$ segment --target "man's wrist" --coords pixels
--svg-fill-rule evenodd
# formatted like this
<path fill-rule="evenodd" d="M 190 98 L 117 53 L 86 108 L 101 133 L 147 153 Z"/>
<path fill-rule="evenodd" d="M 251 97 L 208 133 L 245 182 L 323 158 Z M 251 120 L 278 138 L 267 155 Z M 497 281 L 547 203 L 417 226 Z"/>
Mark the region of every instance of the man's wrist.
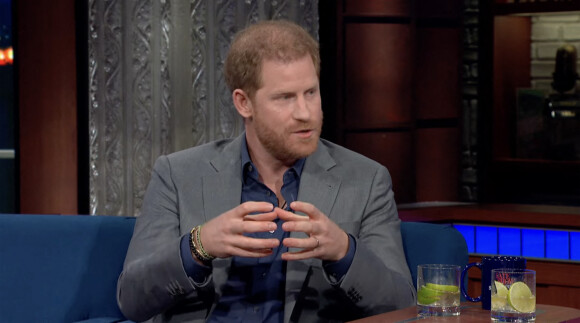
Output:
<path fill-rule="evenodd" d="M 356 250 L 356 242 L 354 238 L 349 234 L 347 234 L 348 240 L 349 240 L 347 253 L 344 257 L 337 261 L 323 261 L 323 267 L 325 271 L 329 277 L 333 285 L 340 283 L 348 271 L 353 260 Z"/>
<path fill-rule="evenodd" d="M 343 248 L 343 252 L 338 259 L 339 260 L 344 258 L 348 253 L 350 245 L 350 238 L 348 234 L 344 231 L 343 232 L 344 236 L 343 241 L 346 241 L 345 246 L 345 248 Z"/>
<path fill-rule="evenodd" d="M 196 285 L 201 285 L 205 283 L 212 272 L 212 267 L 204 265 L 201 261 L 197 260 L 193 255 L 189 245 L 190 238 L 190 234 L 186 234 L 182 236 L 180 244 L 180 250 L 182 261 L 183 267 L 188 276 L 192 278 Z"/>
<path fill-rule="evenodd" d="M 201 241 L 201 237 L 200 233 L 201 229 L 201 225 L 198 225 L 190 230 L 189 243 L 190 249 L 192 254 L 196 260 L 206 266 L 211 266 L 212 261 L 215 257 L 206 252 Z"/>

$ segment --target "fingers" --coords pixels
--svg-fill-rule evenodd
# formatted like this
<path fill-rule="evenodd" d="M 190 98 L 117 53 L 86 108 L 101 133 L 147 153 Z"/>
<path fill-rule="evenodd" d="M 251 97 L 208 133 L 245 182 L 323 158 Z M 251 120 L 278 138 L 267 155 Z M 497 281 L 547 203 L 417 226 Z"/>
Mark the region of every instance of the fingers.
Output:
<path fill-rule="evenodd" d="M 242 222 L 238 226 L 234 227 L 236 233 L 240 234 L 245 233 L 252 233 L 261 232 L 272 231 L 276 230 L 277 226 L 273 221 L 277 218 L 277 213 L 271 210 L 270 212 L 249 215 L 245 215 Z"/>
<path fill-rule="evenodd" d="M 310 203 L 295 201 L 290 204 L 291 209 L 307 216 L 298 214 L 278 208 L 267 202 L 246 202 L 206 223 L 201 233 L 204 246 L 210 254 L 220 257 L 236 256 L 251 257 L 262 257 L 271 255 L 273 248 L 280 246 L 280 241 L 276 239 L 268 239 L 248 237 L 245 233 L 271 232 L 276 230 L 276 225 L 273 221 L 277 218 L 283 220 L 282 229 L 288 232 L 305 232 L 310 238 L 287 238 L 282 241 L 283 246 L 299 250 L 282 254 L 282 260 L 295 260 L 311 258 L 318 258 L 323 259 L 334 258 L 337 253 L 328 242 L 335 240 L 338 227 L 327 218 L 323 213 Z"/>
<path fill-rule="evenodd" d="M 259 238 L 255 238 L 244 236 L 237 237 L 235 242 L 232 243 L 238 248 L 249 250 L 271 249 L 279 246 L 280 243 L 278 239 L 273 238 L 269 239 Z"/>
<path fill-rule="evenodd" d="M 250 202 L 245 202 L 233 209 L 235 215 L 239 217 L 253 216 L 258 215 L 261 213 L 268 213 L 273 211 L 274 207 L 272 203 L 264 202 L 260 202 L 248 201 Z"/>
<path fill-rule="evenodd" d="M 277 218 L 278 217 L 284 221 L 305 221 L 310 220 L 310 217 L 293 213 L 293 212 L 285 210 L 278 208 L 277 208 L 273 211 L 277 214 Z"/>
<path fill-rule="evenodd" d="M 319 239 L 315 238 L 317 237 L 312 236 L 310 237 L 316 240 L 316 246 L 313 248 L 315 249 L 320 246 L 320 242 Z"/>
<path fill-rule="evenodd" d="M 310 258 L 320 257 L 323 251 L 318 249 L 320 246 L 320 242 L 318 238 L 312 236 L 308 238 L 288 238 L 284 239 L 283 244 L 289 248 L 297 248 L 302 250 L 294 252 L 287 252 L 282 254 L 281 258 L 288 261 L 305 259 Z"/>
<path fill-rule="evenodd" d="M 309 222 L 311 218 L 308 216 L 311 214 L 305 213 L 309 215 L 307 216 L 301 215 L 293 213 L 294 212 L 284 210 L 277 207 L 274 211 L 277 215 L 277 217 L 284 221 L 282 228 L 286 231 L 294 231 L 311 232 L 312 230 L 311 224 Z M 306 204 L 301 202 L 292 202 L 291 206 L 297 205 Z"/>
<path fill-rule="evenodd" d="M 243 220 L 252 221 L 272 221 L 276 219 L 277 217 L 277 212 L 276 212 L 272 210 L 268 210 L 270 211 L 264 213 L 248 214 L 244 216 L 243 215 Z"/>
<path fill-rule="evenodd" d="M 319 247 L 320 243 L 319 239 L 313 236 L 311 236 L 307 238 L 285 238 L 283 241 L 283 245 L 289 248 L 310 249 L 315 249 Z"/>
<path fill-rule="evenodd" d="M 277 239 L 267 239 L 255 238 L 244 236 L 236 236 L 230 238 L 230 241 L 227 241 L 224 245 L 225 252 L 233 256 L 252 257 L 261 257 L 268 256 L 272 254 L 272 249 L 278 247 L 281 242 Z"/>
<path fill-rule="evenodd" d="M 296 201 L 291 204 L 291 208 L 295 211 L 308 215 L 302 216 L 278 209 L 275 210 L 279 218 L 285 221 L 282 225 L 283 230 L 289 232 L 304 232 L 309 238 L 287 238 L 282 241 L 283 245 L 292 248 L 300 249 L 300 251 L 283 253 L 282 259 L 287 260 L 297 260 L 309 258 L 318 258 L 324 260 L 338 261 L 343 258 L 348 250 L 349 242 L 349 235 L 317 208 L 309 203 Z"/>
<path fill-rule="evenodd" d="M 251 233 L 264 232 L 268 231 L 270 232 L 275 231 L 277 227 L 276 223 L 268 221 L 243 221 L 238 229 L 236 233 L 240 234 L 247 233 Z"/>
<path fill-rule="evenodd" d="M 284 221 L 285 221 L 282 225 L 282 230 L 289 232 L 304 232 L 309 234 L 314 232 L 315 228 L 316 222 L 312 220 L 309 216 L 304 216 L 280 209 L 277 208 L 275 211 L 278 217 Z"/>
<path fill-rule="evenodd" d="M 322 212 L 312 204 L 305 202 L 297 201 L 295 201 L 290 204 L 291 209 L 297 212 L 301 212 L 308 215 L 312 220 L 316 220 L 320 218 L 320 217 L 325 215 Z"/>
<path fill-rule="evenodd" d="M 309 221 L 301 220 L 297 220 L 299 221 L 288 221 L 283 223 L 282 225 L 282 229 L 287 232 L 304 232 L 308 234 L 310 234 L 316 231 L 315 226 L 316 228 L 316 223 Z"/>
<path fill-rule="evenodd" d="M 234 209 L 237 216 L 242 216 L 243 222 L 234 228 L 236 233 L 251 233 L 271 231 L 276 230 L 276 224 L 271 222 L 277 218 L 277 215 L 272 204 L 265 202 L 246 202 Z"/>
<path fill-rule="evenodd" d="M 267 250 L 279 246 L 279 241 L 275 239 L 252 239 L 243 235 L 247 233 L 266 232 L 276 230 L 276 225 L 273 221 L 277 216 L 272 203 L 262 202 L 245 202 L 205 223 L 201 232 L 201 240 L 206 251 L 211 255 L 222 258 L 237 255 L 251 257 L 259 257 L 268 255 L 272 252 Z"/>
<path fill-rule="evenodd" d="M 307 216 L 300 215 L 280 209 L 274 209 L 280 219 L 285 221 L 282 225 L 282 229 L 287 232 L 303 232 L 310 236 L 309 238 L 287 238 L 282 241 L 283 245 L 289 248 L 303 249 L 301 251 L 284 253 L 282 259 L 290 260 L 303 259 L 317 256 L 319 254 L 312 251 L 321 245 L 319 239 L 312 235 L 316 230 L 316 226 L 321 225 L 315 219 L 322 219 L 322 213 L 315 207 L 309 203 L 294 201 L 296 202 L 291 203 L 291 209 L 307 214 Z"/>

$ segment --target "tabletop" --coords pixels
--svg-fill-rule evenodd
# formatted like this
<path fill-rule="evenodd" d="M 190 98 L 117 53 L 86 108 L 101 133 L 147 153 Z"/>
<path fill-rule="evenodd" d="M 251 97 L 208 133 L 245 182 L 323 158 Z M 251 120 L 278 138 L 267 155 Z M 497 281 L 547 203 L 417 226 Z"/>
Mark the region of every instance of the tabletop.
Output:
<path fill-rule="evenodd" d="M 417 317 L 417 311 L 415 306 L 391 312 L 381 314 L 354 321 L 351 323 L 371 323 L 378 322 L 401 323 L 420 321 L 421 323 L 426 322 L 468 322 L 472 323 L 483 322 L 490 322 L 490 311 L 481 309 L 481 303 L 466 303 L 461 303 L 461 315 L 453 317 L 437 317 L 423 318 Z M 538 304 L 536 308 L 536 323 L 548 322 L 552 323 L 569 322 L 569 323 L 576 322 L 580 323 L 580 309 L 551 305 Z"/>

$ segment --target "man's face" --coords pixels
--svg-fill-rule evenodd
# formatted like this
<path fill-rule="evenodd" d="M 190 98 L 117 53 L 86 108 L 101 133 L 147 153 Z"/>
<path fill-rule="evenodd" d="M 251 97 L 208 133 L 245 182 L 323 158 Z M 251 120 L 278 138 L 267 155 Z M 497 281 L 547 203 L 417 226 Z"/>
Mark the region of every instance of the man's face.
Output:
<path fill-rule="evenodd" d="M 251 102 L 253 114 L 250 121 L 246 126 L 252 128 L 247 133 L 254 133 L 259 145 L 270 155 L 278 160 L 288 163 L 307 156 L 316 150 L 322 127 L 322 114 L 319 81 L 311 57 L 307 55 L 303 58 L 290 63 L 286 63 L 270 60 L 264 61 L 262 67 L 262 87 L 257 90 Z"/>

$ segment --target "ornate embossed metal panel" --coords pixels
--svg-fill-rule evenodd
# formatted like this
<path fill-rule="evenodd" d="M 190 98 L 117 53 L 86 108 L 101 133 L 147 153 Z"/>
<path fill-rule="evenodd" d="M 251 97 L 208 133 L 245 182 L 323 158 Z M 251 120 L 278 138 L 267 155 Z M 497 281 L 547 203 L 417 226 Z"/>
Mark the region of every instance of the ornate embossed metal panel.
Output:
<path fill-rule="evenodd" d="M 230 42 L 236 32 L 251 22 L 267 19 L 290 19 L 302 25 L 314 36 L 318 38 L 318 0 L 137 0 L 89 0 L 89 103 L 90 169 L 90 214 L 101 214 L 138 216 L 143 197 L 153 164 L 158 156 L 218 139 L 232 137 L 242 132 L 243 123 L 234 108 L 222 72 L 223 62 Z"/>

